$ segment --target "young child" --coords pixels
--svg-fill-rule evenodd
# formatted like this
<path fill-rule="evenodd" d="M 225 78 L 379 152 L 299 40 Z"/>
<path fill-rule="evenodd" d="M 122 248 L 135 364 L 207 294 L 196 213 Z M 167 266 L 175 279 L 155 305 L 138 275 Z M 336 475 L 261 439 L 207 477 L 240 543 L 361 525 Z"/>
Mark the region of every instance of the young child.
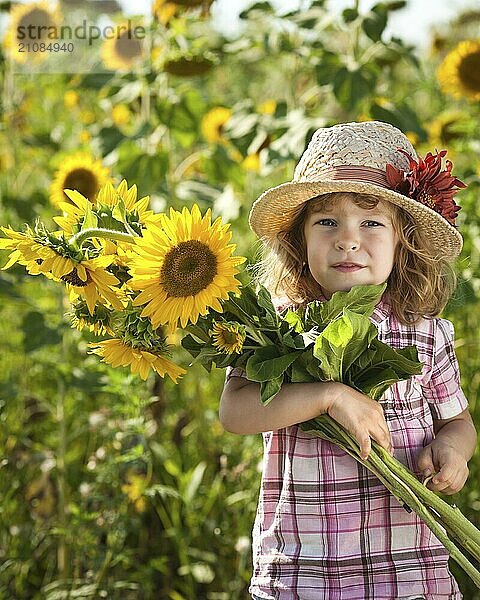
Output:
<path fill-rule="evenodd" d="M 281 291 L 291 305 L 329 299 L 335 291 L 347 291 L 354 285 L 387 283 L 387 289 L 371 316 L 380 340 L 396 349 L 415 344 L 424 367 L 421 374 L 393 385 L 377 402 L 338 381 L 286 384 L 267 407 L 259 403 L 259 383 L 249 382 L 242 369 L 229 369 L 220 405 L 220 421 L 228 431 L 240 434 L 263 433 L 264 447 L 263 475 L 253 535 L 254 570 L 249 591 L 254 599 L 299 600 L 337 600 L 460 599 L 462 594 L 448 568 L 448 552 L 414 512 L 408 512 L 373 474 L 336 446 L 301 431 L 297 424 L 326 412 L 356 437 L 364 457 L 368 456 L 373 438 L 421 478 L 435 474 L 427 487 L 451 495 L 463 488 L 468 474 L 467 464 L 476 446 L 476 434 L 460 384 L 452 322 L 437 317 L 456 288 L 453 260 L 461 251 L 462 239 L 454 223 L 459 208 L 452 199 L 457 187 L 464 184 L 450 175 L 451 163 L 444 172 L 439 166 L 444 154 L 428 156 L 417 166 L 415 150 L 398 128 L 376 121 L 338 125 L 317 130 L 296 168 L 293 181 L 265 191 L 253 205 L 249 225 L 265 244 L 266 252 L 259 278 L 274 295 Z"/>

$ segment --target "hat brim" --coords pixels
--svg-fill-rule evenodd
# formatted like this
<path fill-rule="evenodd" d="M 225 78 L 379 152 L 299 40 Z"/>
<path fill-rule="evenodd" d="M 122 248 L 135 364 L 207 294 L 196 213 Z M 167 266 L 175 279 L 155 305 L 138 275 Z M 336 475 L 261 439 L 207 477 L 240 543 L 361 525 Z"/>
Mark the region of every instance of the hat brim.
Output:
<path fill-rule="evenodd" d="M 252 230 L 267 243 L 272 242 L 278 233 L 287 228 L 296 209 L 310 199 L 322 194 L 338 192 L 352 192 L 373 195 L 401 207 L 413 216 L 419 227 L 426 229 L 431 237 L 433 249 L 449 259 L 454 259 L 460 254 L 463 244 L 462 236 L 456 228 L 448 223 L 445 218 L 435 211 L 415 200 L 407 197 L 397 192 L 370 183 L 352 180 L 332 180 L 317 182 L 288 182 L 266 190 L 253 204 L 249 217 L 249 223 Z"/>

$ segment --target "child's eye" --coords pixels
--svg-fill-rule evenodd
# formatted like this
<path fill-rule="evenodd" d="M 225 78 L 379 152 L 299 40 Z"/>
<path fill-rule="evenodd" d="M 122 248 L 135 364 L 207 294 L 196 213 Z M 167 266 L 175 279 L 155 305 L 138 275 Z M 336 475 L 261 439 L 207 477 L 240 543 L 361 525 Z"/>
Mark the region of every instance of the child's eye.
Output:
<path fill-rule="evenodd" d="M 325 222 L 335 223 L 335 221 L 331 219 L 321 219 L 314 224 L 325 224 Z"/>
<path fill-rule="evenodd" d="M 365 223 L 372 224 L 372 222 L 375 226 L 379 225 L 377 226 L 383 226 L 382 223 L 381 223 L 374 221 L 368 221 Z"/>

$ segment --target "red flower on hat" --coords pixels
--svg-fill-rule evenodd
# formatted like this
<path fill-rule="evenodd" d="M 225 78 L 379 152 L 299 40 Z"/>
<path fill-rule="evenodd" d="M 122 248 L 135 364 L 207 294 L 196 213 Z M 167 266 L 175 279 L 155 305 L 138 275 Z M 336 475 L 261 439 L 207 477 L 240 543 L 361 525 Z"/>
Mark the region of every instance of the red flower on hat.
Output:
<path fill-rule="evenodd" d="M 448 151 L 444 150 L 434 155 L 429 151 L 423 160 L 420 156 L 417 164 L 414 158 L 402 149 L 397 149 L 409 159 L 409 171 L 399 170 L 390 164 L 386 164 L 386 173 L 387 181 L 391 189 L 416 200 L 434 210 L 446 219 L 451 225 L 455 226 L 455 219 L 461 207 L 456 204 L 453 198 L 459 188 L 468 187 L 462 181 L 451 175 L 453 163 L 446 159 L 446 168 L 442 171 L 442 160 Z"/>

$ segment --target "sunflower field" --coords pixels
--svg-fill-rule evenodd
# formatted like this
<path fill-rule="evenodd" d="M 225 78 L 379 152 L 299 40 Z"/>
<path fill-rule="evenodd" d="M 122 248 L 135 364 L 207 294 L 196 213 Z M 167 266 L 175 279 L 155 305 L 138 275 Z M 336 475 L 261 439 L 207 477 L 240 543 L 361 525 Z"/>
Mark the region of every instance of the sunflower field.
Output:
<path fill-rule="evenodd" d="M 104 343 L 111 326 L 111 313 L 126 300 L 110 290 L 125 274 L 121 251 L 100 256 L 97 244 L 80 261 L 62 246 L 59 229 L 73 238 L 79 215 L 89 227 L 107 226 L 125 241 L 164 213 L 164 225 L 179 233 L 186 222 L 200 230 L 208 212 L 215 224 L 224 285 L 232 280 L 236 265 L 252 266 L 259 259 L 259 245 L 246 223 L 252 202 L 266 189 L 291 179 L 294 167 L 315 129 L 341 122 L 377 119 L 391 123 L 406 132 L 420 154 L 447 148 L 457 176 L 469 186 L 457 196 L 464 248 L 456 264 L 458 289 L 441 316 L 453 321 L 463 386 L 476 426 L 480 428 L 480 176 L 480 10 L 473 8 L 431 31 L 429 42 L 418 48 L 384 32 L 394 12 L 403 9 L 407 1 L 383 1 L 361 13 L 358 0 L 340 12 L 326 0 L 292 1 L 289 12 L 280 13 L 266 0 L 242 11 L 238 33 L 226 36 L 215 25 L 216 0 L 155 0 L 148 15 L 123 16 L 121 3 L 108 0 L 108 20 L 124 28 L 121 36 L 95 41 L 77 60 L 62 57 L 50 68 L 36 45 L 19 52 L 19 30 L 29 22 L 54 27 L 67 14 L 81 16 L 91 8 L 83 0 L 0 2 L 2 109 L 0 133 L 0 330 L 0 600 L 58 600 L 70 598 L 107 598 L 111 600 L 245 600 L 251 573 L 251 534 L 260 484 L 262 436 L 237 436 L 224 431 L 217 417 L 226 370 L 193 364 L 174 327 L 164 331 L 172 350 L 168 361 L 127 343 L 133 327 L 157 351 L 145 314 L 160 328 L 165 326 L 154 289 L 141 286 L 157 245 L 168 244 L 158 232 L 145 237 L 132 272 L 138 295 L 123 324 L 123 341 Z M 480 524 L 480 453 L 471 458 L 468 484 L 452 500 L 478 528 Z M 452 564 L 466 600 L 480 599 L 473 583 Z M 182 326 L 194 307 L 179 299 L 168 308 Z M 95 310 L 100 297 L 112 308 L 99 315 Z M 129 35 L 135 25 L 146 33 L 141 41 Z M 185 282 L 176 297 L 182 299 L 195 283 Z M 226 254 L 230 233 L 236 258 Z M 118 222 L 125 224 L 127 239 L 118 234 Z M 147 304 L 141 317 L 135 303 Z M 174 268 L 176 257 L 162 268 Z"/>

